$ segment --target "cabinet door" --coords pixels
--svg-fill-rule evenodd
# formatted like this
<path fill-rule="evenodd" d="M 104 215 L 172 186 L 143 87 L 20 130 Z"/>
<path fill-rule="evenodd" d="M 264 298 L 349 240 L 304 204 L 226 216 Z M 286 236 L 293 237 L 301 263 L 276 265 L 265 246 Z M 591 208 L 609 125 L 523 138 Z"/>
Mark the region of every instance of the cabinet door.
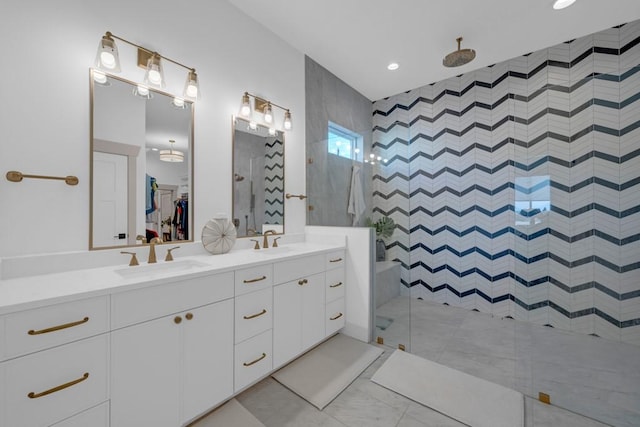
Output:
<path fill-rule="evenodd" d="M 224 301 L 196 309 L 185 313 L 182 327 L 184 356 L 183 357 L 183 422 L 190 421 L 226 399 L 233 394 L 233 350 L 234 346 L 233 329 L 233 299 Z"/>
<path fill-rule="evenodd" d="M 273 335 L 273 367 L 277 368 L 300 353 L 302 349 L 301 342 L 302 331 L 301 316 L 302 314 L 300 300 L 300 286 L 297 281 L 293 281 L 281 285 L 275 286 L 273 292 L 274 292 Z"/>
<path fill-rule="evenodd" d="M 53 427 L 109 427 L 109 406 L 108 401 L 74 416 L 52 426 Z"/>
<path fill-rule="evenodd" d="M 302 350 L 305 350 L 321 341 L 325 336 L 325 273 L 321 273 L 305 278 L 306 282 L 301 287 L 301 299 L 302 317 L 301 321 L 302 329 Z"/>
<path fill-rule="evenodd" d="M 141 426 L 168 427 L 175 427 L 179 425 L 180 372 L 179 368 L 181 348 L 180 343 L 180 324 L 176 324 L 174 316 L 169 316 L 115 331 L 111 335 L 112 362 L 111 381 L 111 425 L 119 427 L 137 427 Z"/>

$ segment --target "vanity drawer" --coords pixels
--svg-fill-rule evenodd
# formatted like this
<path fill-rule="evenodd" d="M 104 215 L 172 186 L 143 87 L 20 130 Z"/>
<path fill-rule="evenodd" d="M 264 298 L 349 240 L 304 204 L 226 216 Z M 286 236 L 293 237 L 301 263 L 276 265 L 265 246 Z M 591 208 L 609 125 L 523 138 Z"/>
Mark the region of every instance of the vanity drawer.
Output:
<path fill-rule="evenodd" d="M 235 379 L 234 377 L 235 391 L 237 392 L 264 376 L 272 370 L 272 330 L 268 330 L 235 346 Z"/>
<path fill-rule="evenodd" d="M 64 420 L 52 426 L 53 427 L 109 427 L 109 403 L 107 402 L 85 411 L 70 418 Z"/>
<path fill-rule="evenodd" d="M 243 295 L 235 298 L 235 344 L 239 343 L 260 333 L 272 328 L 272 323 L 273 313 L 272 306 L 273 290 L 270 286 L 269 288 Z"/>
<path fill-rule="evenodd" d="M 48 426 L 108 400 L 108 334 L 103 334 L 96 337 L 86 339 L 12 360 L 4 363 L 5 375 L 5 399 L 4 418 L 0 424 L 4 426 L 26 426 L 33 427 Z"/>
<path fill-rule="evenodd" d="M 5 325 L 4 341 L 2 347 L 5 353 L 0 355 L 0 360 L 7 359 L 64 344 L 108 331 L 109 325 L 109 296 L 103 296 L 47 306 L 6 315 L 4 319 Z"/>
<path fill-rule="evenodd" d="M 345 302 L 344 298 L 333 301 L 326 306 L 326 325 L 325 323 L 326 335 L 328 336 L 336 332 L 340 329 L 345 326 Z"/>
<path fill-rule="evenodd" d="M 233 272 L 224 273 L 189 279 L 161 285 L 157 285 L 122 293 L 113 294 L 111 298 L 112 313 L 111 320 L 112 329 L 118 329 L 130 325 L 157 318 L 181 311 L 186 310 L 231 298 L 233 297 Z"/>
<path fill-rule="evenodd" d="M 303 277 L 322 272 L 325 270 L 324 263 L 324 254 L 310 256 L 278 262 L 274 264 L 274 279 L 276 284 L 288 282 Z"/>
<path fill-rule="evenodd" d="M 326 273 L 326 301 L 327 303 L 335 300 L 339 298 L 344 298 L 345 292 L 345 274 L 344 269 L 335 269 L 333 270 L 328 270 Z"/>
<path fill-rule="evenodd" d="M 270 264 L 236 270 L 235 275 L 235 296 L 271 287 L 273 283 L 273 266 Z"/>
<path fill-rule="evenodd" d="M 325 265 L 327 270 L 331 269 L 340 268 L 344 268 L 346 255 L 344 250 L 339 250 L 341 251 L 336 251 L 325 254 Z"/>

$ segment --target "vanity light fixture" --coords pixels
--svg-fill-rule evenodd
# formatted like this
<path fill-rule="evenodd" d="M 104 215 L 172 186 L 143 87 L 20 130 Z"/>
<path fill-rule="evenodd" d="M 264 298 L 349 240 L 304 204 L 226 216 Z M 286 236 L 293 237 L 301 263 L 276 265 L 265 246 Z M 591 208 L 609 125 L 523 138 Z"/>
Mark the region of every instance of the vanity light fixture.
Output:
<path fill-rule="evenodd" d="M 277 108 L 283 111 L 282 120 L 282 128 L 285 130 L 292 130 L 292 116 L 289 109 L 247 92 L 245 92 L 242 97 L 239 115 L 249 120 L 251 124 L 255 124 L 257 126 L 253 112 L 262 113 L 262 121 L 275 131 L 278 129 L 272 124 L 276 122 L 273 109 Z"/>
<path fill-rule="evenodd" d="M 115 41 L 116 39 L 133 46 L 137 48 L 138 52 L 138 66 L 145 69 L 144 81 L 145 85 L 163 88 L 166 86 L 165 77 L 163 71 L 162 59 L 188 70 L 187 78 L 182 96 L 193 101 L 200 98 L 200 92 L 197 73 L 195 69 L 178 62 L 160 54 L 115 35 L 107 31 L 100 41 L 95 64 L 95 68 L 108 72 L 121 72 L 118 50 Z M 139 93 L 138 96 L 147 96 Z"/>
<path fill-rule="evenodd" d="M 174 150 L 173 147 L 175 143 L 175 140 L 169 140 L 171 147 L 169 150 L 161 150 L 159 155 L 161 161 L 170 162 L 184 162 L 184 154 L 180 151 Z"/>
<path fill-rule="evenodd" d="M 171 103 L 175 108 L 180 109 L 184 109 L 185 107 L 185 103 L 184 99 L 178 97 L 174 97 L 171 102 Z"/>

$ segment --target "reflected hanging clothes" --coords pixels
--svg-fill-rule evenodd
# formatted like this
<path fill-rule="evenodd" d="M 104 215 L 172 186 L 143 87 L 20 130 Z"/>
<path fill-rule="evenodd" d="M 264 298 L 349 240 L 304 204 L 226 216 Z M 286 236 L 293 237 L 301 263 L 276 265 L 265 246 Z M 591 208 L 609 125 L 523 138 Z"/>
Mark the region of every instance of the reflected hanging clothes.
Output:
<path fill-rule="evenodd" d="M 175 202 L 175 209 L 172 224 L 174 225 L 175 235 L 176 240 L 189 240 L 188 223 L 188 200 L 180 199 Z"/>
<path fill-rule="evenodd" d="M 145 212 L 147 215 L 153 213 L 157 208 L 157 204 L 155 198 L 155 194 L 158 188 L 158 186 L 156 182 L 156 178 L 150 176 L 150 175 L 146 174 L 145 208 Z"/>
<path fill-rule="evenodd" d="M 352 170 L 351 182 L 347 212 L 353 216 L 353 226 L 357 226 L 361 217 L 364 213 L 366 209 L 366 205 L 364 199 L 362 180 L 362 171 L 359 165 L 353 165 Z"/>

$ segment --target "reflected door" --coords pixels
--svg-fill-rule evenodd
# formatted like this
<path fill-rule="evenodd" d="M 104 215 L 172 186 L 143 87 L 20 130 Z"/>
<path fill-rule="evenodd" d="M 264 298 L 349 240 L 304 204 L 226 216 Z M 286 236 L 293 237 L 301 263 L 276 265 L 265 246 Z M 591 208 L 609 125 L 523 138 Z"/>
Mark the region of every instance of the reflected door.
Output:
<path fill-rule="evenodd" d="M 98 247 L 107 246 L 122 245 L 127 243 L 127 187 L 128 183 L 127 172 L 127 156 L 98 152 L 93 152 L 93 244 Z"/>

